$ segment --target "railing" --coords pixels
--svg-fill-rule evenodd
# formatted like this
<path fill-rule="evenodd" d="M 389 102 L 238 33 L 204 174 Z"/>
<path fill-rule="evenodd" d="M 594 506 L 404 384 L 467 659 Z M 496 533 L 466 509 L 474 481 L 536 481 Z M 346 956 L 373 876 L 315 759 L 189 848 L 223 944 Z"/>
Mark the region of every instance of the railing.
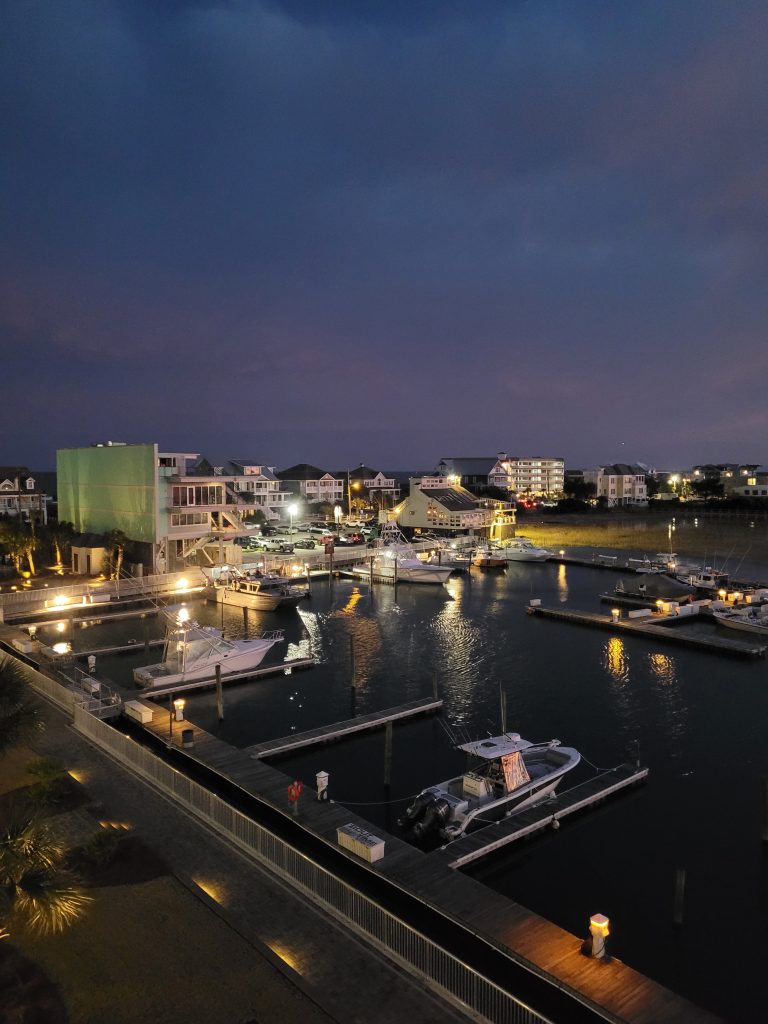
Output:
<path fill-rule="evenodd" d="M 89 714 L 82 707 L 74 707 L 75 728 L 133 771 L 162 790 L 255 858 L 265 863 L 288 884 L 304 893 L 345 923 L 360 931 L 387 955 L 428 981 L 438 992 L 496 1024 L 548 1024 L 546 1019 L 360 892 L 326 870 L 211 792 L 167 764 L 146 748 Z"/>
<path fill-rule="evenodd" d="M 104 596 L 125 598 L 135 595 L 155 597 L 173 592 L 185 579 L 191 588 L 204 586 L 205 578 L 199 568 L 193 566 L 184 571 L 140 577 L 128 577 L 115 580 L 82 583 L 66 586 L 51 585 L 44 589 L 30 588 L 0 595 L 0 603 L 4 612 L 12 614 L 49 602 L 59 613 L 86 598 L 85 605 L 89 604 L 91 597 L 96 605 Z M 61 604 L 54 604 L 56 597 L 66 598 Z"/>

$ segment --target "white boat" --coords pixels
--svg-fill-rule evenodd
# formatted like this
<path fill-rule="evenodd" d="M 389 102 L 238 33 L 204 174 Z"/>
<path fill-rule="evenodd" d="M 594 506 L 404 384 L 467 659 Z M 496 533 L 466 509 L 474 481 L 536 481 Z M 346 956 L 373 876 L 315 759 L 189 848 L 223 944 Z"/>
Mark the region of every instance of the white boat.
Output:
<path fill-rule="evenodd" d="M 225 640 L 220 629 L 198 625 L 196 621 L 189 619 L 187 610 L 183 607 L 169 621 L 162 662 L 134 669 L 133 676 L 135 682 L 144 687 L 166 686 L 194 681 L 214 679 L 220 665 L 222 678 L 233 675 L 242 675 L 257 668 L 274 645 L 284 639 L 282 630 L 271 631 L 253 639 Z"/>
<path fill-rule="evenodd" d="M 353 566 L 352 572 L 363 579 L 372 576 L 402 582 L 439 585 L 445 583 L 453 571 L 451 566 L 436 565 L 420 560 L 395 523 L 387 523 L 382 530 L 378 546 L 372 551 L 367 563 Z"/>
<path fill-rule="evenodd" d="M 258 569 L 242 571 L 233 566 L 225 566 L 204 570 L 208 578 L 208 595 L 219 603 L 263 611 L 275 611 L 295 607 L 309 593 L 306 585 L 274 573 L 265 573 Z"/>
<path fill-rule="evenodd" d="M 722 589 L 726 589 L 728 585 L 728 574 L 717 571 L 708 566 L 694 571 L 674 574 L 674 578 L 696 590 L 714 593 Z"/>
<path fill-rule="evenodd" d="M 768 604 L 749 605 L 734 607 L 725 605 L 720 602 L 715 602 L 710 608 L 711 613 L 717 623 L 726 627 L 763 636 L 768 636 Z"/>
<path fill-rule="evenodd" d="M 561 746 L 558 739 L 536 745 L 522 738 L 517 732 L 457 745 L 461 749 L 477 761 L 470 771 L 423 790 L 413 801 L 399 820 L 399 826 L 420 840 L 435 834 L 450 842 L 475 829 L 499 820 L 540 800 L 552 793 L 565 775 L 578 765 L 582 757 L 575 749 Z"/>
<path fill-rule="evenodd" d="M 529 538 L 522 536 L 517 536 L 497 547 L 492 548 L 492 552 L 499 555 L 506 561 L 544 561 L 555 556 L 553 552 L 536 546 Z"/>
<path fill-rule="evenodd" d="M 498 550 L 487 547 L 481 547 L 477 549 L 472 560 L 473 565 L 480 568 L 506 568 L 507 564 L 507 559 L 501 556 Z"/>

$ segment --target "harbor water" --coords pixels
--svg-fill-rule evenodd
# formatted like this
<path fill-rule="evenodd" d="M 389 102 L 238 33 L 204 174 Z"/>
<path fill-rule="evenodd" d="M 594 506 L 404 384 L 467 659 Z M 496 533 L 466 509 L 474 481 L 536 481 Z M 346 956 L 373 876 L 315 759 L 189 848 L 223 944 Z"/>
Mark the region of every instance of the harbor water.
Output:
<path fill-rule="evenodd" d="M 481 882 L 580 936 L 586 936 L 590 914 L 601 912 L 611 919 L 610 953 L 724 1018 L 740 1024 L 764 1019 L 768 996 L 768 844 L 762 843 L 764 782 L 768 774 L 768 662 L 744 660 L 526 616 L 528 600 L 606 613 L 598 594 L 611 590 L 620 576 L 597 568 L 513 562 L 506 571 L 478 570 L 451 579 L 446 587 L 376 586 L 345 579 L 313 581 L 311 598 L 290 614 L 248 613 L 193 600 L 189 607 L 200 622 L 222 626 L 232 636 L 284 627 L 287 641 L 272 650 L 268 662 L 314 655 L 320 662 L 312 669 L 226 686 L 224 722 L 217 722 L 215 695 L 210 691 L 187 694 L 187 718 L 240 747 L 430 696 L 435 685 L 445 702 L 443 714 L 395 724 L 391 786 L 384 787 L 384 732 L 379 730 L 281 759 L 276 765 L 311 786 L 318 769 L 330 773 L 330 797 L 351 807 L 377 827 L 391 831 L 408 798 L 426 786 L 461 771 L 465 761 L 452 742 L 500 732 L 500 691 L 506 695 L 507 726 L 536 742 L 555 737 L 583 754 L 578 779 L 637 757 L 650 771 L 648 784 L 565 821 L 561 828 L 498 852 L 469 870 Z M 79 650 L 136 640 L 136 652 L 99 658 L 98 673 L 128 684 L 134 667 L 159 660 L 160 648 L 145 652 L 144 640 L 162 635 L 164 620 L 158 617 L 76 627 L 73 640 Z M 676 876 L 686 872 L 681 924 L 674 921 Z M 703 622 L 687 628 L 714 632 L 719 627 Z M 768 566 L 750 568 L 768 579 Z"/>

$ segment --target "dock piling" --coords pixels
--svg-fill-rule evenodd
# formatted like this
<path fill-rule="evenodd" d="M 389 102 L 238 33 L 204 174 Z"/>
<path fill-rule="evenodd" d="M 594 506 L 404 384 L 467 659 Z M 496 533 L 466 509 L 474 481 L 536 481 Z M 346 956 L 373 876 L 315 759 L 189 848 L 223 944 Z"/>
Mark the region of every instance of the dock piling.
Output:
<path fill-rule="evenodd" d="M 386 722 L 385 727 L 385 745 L 384 768 L 384 786 L 389 787 L 391 780 L 392 750 L 393 730 L 393 724 L 391 720 Z"/>
<path fill-rule="evenodd" d="M 673 916 L 673 922 L 677 925 L 682 925 L 683 919 L 684 902 L 686 878 L 686 868 L 678 868 L 676 872 L 674 905 Z"/>
<path fill-rule="evenodd" d="M 221 665 L 219 664 L 215 666 L 216 684 L 217 717 L 219 722 L 223 721 L 224 717 L 223 690 L 222 686 Z"/>
<path fill-rule="evenodd" d="M 762 781 L 763 801 L 763 815 L 762 838 L 763 842 L 768 843 L 768 777 L 763 777 Z"/>

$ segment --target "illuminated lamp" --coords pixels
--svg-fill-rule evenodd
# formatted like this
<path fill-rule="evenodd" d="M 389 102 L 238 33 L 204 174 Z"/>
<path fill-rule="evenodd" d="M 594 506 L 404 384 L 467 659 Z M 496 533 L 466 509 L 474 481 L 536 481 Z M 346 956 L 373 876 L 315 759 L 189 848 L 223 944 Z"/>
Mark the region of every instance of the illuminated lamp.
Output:
<path fill-rule="evenodd" d="M 606 957 L 606 940 L 610 932 L 609 927 L 610 921 L 604 914 L 595 914 L 590 919 L 590 933 L 592 937 L 591 948 L 591 956 L 598 959 Z"/>
<path fill-rule="evenodd" d="M 173 701 L 173 705 L 175 710 L 175 717 L 176 721 L 184 721 L 184 708 L 186 703 L 184 698 L 178 698 Z"/>

